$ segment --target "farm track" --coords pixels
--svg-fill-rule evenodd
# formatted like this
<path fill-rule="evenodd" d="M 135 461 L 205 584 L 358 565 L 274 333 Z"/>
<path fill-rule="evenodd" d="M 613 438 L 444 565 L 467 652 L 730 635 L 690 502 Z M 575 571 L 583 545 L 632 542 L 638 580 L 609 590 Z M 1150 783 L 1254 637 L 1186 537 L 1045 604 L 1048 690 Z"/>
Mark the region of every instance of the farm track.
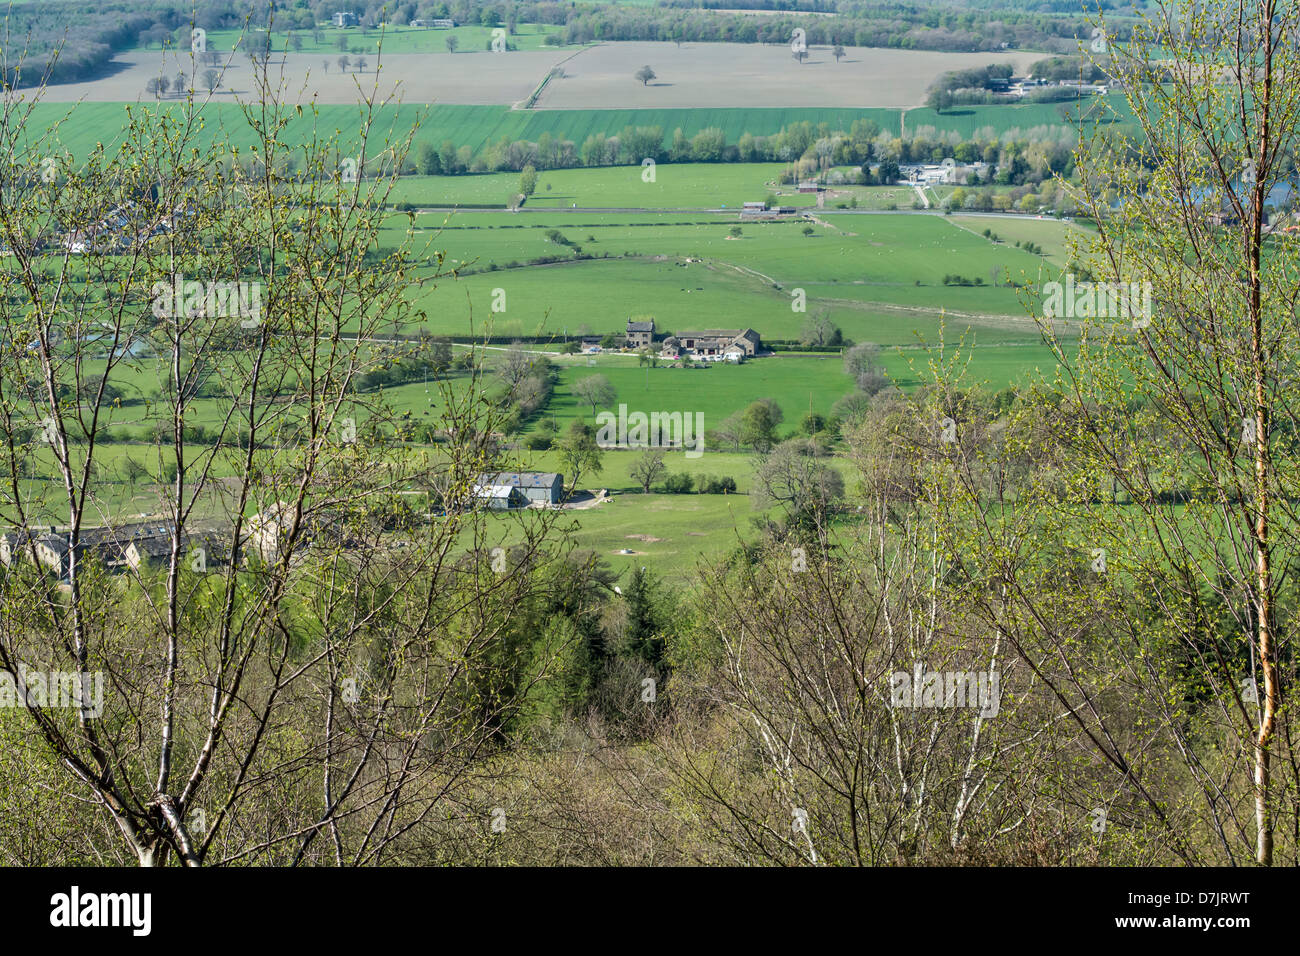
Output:
<path fill-rule="evenodd" d="M 909 306 L 892 303 L 851 299 L 831 298 L 822 298 L 818 300 L 841 308 L 864 311 L 887 311 L 905 314 L 934 316 L 938 312 L 946 318 L 958 319 L 972 325 L 1001 330 L 1039 332 L 1039 321 L 1031 316 L 1013 314 L 979 313 L 948 309 L 936 309 L 931 307 Z M 1059 319 L 1054 329 L 1057 335 L 1077 335 L 1077 324 Z M 997 343 L 1004 345 L 1023 345 L 1032 343 Z"/>

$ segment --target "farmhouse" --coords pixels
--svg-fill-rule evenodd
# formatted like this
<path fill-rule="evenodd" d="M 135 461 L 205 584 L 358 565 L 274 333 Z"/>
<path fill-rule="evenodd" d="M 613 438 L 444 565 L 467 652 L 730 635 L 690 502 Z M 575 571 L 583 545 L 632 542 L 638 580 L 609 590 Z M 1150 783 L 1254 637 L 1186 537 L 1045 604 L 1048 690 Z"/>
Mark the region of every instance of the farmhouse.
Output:
<path fill-rule="evenodd" d="M 356 26 L 358 21 L 356 14 L 349 12 L 335 12 L 332 16 L 331 21 L 334 26 L 342 28 L 352 26 Z"/>
<path fill-rule="evenodd" d="M 899 182 L 909 184 L 929 185 L 942 184 L 965 184 L 970 181 L 972 176 L 978 178 L 988 167 L 986 163 L 981 162 L 965 165 L 956 163 L 952 158 L 946 158 L 939 164 L 899 164 Z"/>
<path fill-rule="evenodd" d="M 147 567 L 162 565 L 170 561 L 174 533 L 169 527 L 159 527 L 156 531 L 134 537 L 122 552 L 123 562 L 135 572 Z M 227 563 L 228 554 L 224 544 L 216 534 L 209 532 L 184 532 L 181 537 L 179 554 L 181 559 L 197 570 L 202 570 Z"/>
<path fill-rule="evenodd" d="M 526 506 L 548 506 L 558 504 L 563 496 L 563 475 L 556 473 L 526 472 L 504 472 L 500 473 L 486 473 L 479 475 L 473 489 L 474 497 L 491 508 L 508 508 Z"/>
<path fill-rule="evenodd" d="M 696 357 L 717 360 L 726 359 L 728 350 L 732 349 L 737 357 L 727 360 L 738 361 L 756 355 L 761 348 L 761 339 L 759 333 L 749 328 L 743 329 L 688 331 L 677 334 L 681 350 Z"/>
<path fill-rule="evenodd" d="M 30 558 L 31 546 L 41 538 L 41 533 L 30 529 L 22 528 L 0 534 L 0 562 L 6 567 L 13 567 L 19 560 L 25 556 Z"/>
<path fill-rule="evenodd" d="M 78 564 L 91 559 L 109 571 L 138 570 L 152 563 L 167 560 L 171 554 L 175 524 L 150 522 L 80 529 L 75 549 L 70 544 L 70 533 L 55 530 L 17 529 L 0 536 L 0 561 L 11 568 L 23 555 L 30 559 L 33 550 L 38 564 L 57 573 L 60 578 L 67 577 L 74 553 Z M 179 554 L 184 557 L 195 548 L 203 547 L 205 565 L 225 563 L 225 549 L 216 536 L 208 532 L 193 533 L 183 532 Z"/>
<path fill-rule="evenodd" d="M 626 343 L 629 348 L 637 348 L 651 345 L 654 339 L 655 323 L 653 319 L 645 320 L 635 320 L 628 318 L 626 325 Z"/>
<path fill-rule="evenodd" d="M 330 509 L 306 510 L 298 520 L 298 528 L 291 548 L 289 538 L 295 522 L 295 505 L 290 502 L 276 502 L 267 506 L 265 510 L 251 517 L 248 522 L 248 545 L 264 562 L 279 561 L 292 549 L 291 561 L 304 560 L 308 549 L 318 549 L 329 554 L 346 553 L 354 556 L 374 547 L 374 541 L 368 538 L 368 528 L 351 519 L 345 512 Z"/>

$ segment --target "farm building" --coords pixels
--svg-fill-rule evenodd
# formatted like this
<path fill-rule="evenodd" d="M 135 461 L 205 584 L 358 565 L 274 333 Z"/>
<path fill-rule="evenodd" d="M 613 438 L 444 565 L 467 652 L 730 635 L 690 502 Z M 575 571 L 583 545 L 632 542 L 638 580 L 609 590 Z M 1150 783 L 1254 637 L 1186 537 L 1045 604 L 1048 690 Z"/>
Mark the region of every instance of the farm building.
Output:
<path fill-rule="evenodd" d="M 424 18 L 410 20 L 410 26 L 414 28 L 451 29 L 456 26 L 455 20 L 444 18 L 435 18 L 431 19 Z"/>
<path fill-rule="evenodd" d="M 80 529 L 75 549 L 71 546 L 69 533 L 53 530 L 17 529 L 0 536 L 0 561 L 11 567 L 21 557 L 34 551 L 37 563 L 62 577 L 67 577 L 74 551 L 78 564 L 91 559 L 109 571 L 120 572 L 128 568 L 139 571 L 141 567 L 166 560 L 170 555 L 176 526 L 167 522 L 150 522 Z M 204 565 L 225 563 L 226 551 L 215 535 L 207 532 L 182 534 L 180 554 L 185 557 L 195 546 L 204 548 Z"/>
<path fill-rule="evenodd" d="M 785 216 L 795 215 L 798 211 L 797 207 L 787 206 L 775 206 L 768 209 L 764 203 L 753 204 L 746 203 L 738 216 L 743 220 L 772 220 Z"/>
<path fill-rule="evenodd" d="M 505 508 L 536 505 L 545 506 L 559 504 L 563 494 L 563 475 L 556 473 L 526 472 L 504 472 L 500 473 L 486 473 L 479 475 L 474 487 L 474 497 L 494 508 Z M 510 489 L 518 493 L 518 498 L 508 493 L 503 494 L 501 489 Z"/>
<path fill-rule="evenodd" d="M 900 164 L 899 169 L 900 182 L 923 185 L 946 184 L 966 184 L 973 177 L 979 177 L 988 167 L 983 161 L 968 165 L 957 163 L 949 157 L 939 164 Z"/>
<path fill-rule="evenodd" d="M 626 343 L 629 348 L 637 348 L 651 345 L 654 339 L 655 323 L 653 319 L 645 320 L 635 320 L 628 318 L 626 325 Z"/>
<path fill-rule="evenodd" d="M 740 329 L 720 330 L 707 330 L 682 332 L 677 335 L 682 351 L 695 357 L 721 359 L 725 357 L 728 350 L 733 347 L 738 350 L 739 360 L 756 355 L 761 348 L 760 334 L 752 329 Z"/>
<path fill-rule="evenodd" d="M 362 552 L 373 544 L 364 537 L 365 529 L 349 521 L 348 516 L 335 510 L 323 509 L 305 512 L 299 520 L 299 526 L 291 549 L 295 560 L 303 558 L 308 549 L 319 549 L 329 552 Z M 290 548 L 289 537 L 295 522 L 295 506 L 288 501 L 269 504 L 263 511 L 249 518 L 247 542 L 252 551 L 267 562 L 280 560 Z"/>
<path fill-rule="evenodd" d="M 24 528 L 11 531 L 0 534 L 0 562 L 6 567 L 11 567 L 25 556 L 30 557 L 30 549 L 42 536 L 42 532 Z"/>
<path fill-rule="evenodd" d="M 527 507 L 529 503 L 519 488 L 511 485 L 475 485 L 474 492 L 476 501 L 492 510 L 507 510 L 515 508 Z"/>
<path fill-rule="evenodd" d="M 331 21 L 334 26 L 342 28 L 352 26 L 356 26 L 358 21 L 356 14 L 349 12 L 335 12 L 332 16 Z"/>
<path fill-rule="evenodd" d="M 123 560 L 133 571 L 139 571 L 144 567 L 166 565 L 170 560 L 173 536 L 170 530 L 164 528 L 155 533 L 134 537 L 123 551 Z M 184 532 L 181 537 L 180 558 L 191 567 L 201 570 L 225 564 L 228 558 L 226 546 L 216 534 L 209 532 Z"/>

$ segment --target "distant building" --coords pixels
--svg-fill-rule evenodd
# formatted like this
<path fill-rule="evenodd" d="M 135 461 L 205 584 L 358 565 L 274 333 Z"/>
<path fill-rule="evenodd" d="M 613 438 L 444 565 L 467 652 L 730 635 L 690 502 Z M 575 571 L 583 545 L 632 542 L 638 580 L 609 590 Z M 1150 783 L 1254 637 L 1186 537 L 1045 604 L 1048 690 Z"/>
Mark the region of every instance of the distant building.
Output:
<path fill-rule="evenodd" d="M 497 510 L 507 510 L 515 508 L 527 507 L 529 503 L 519 488 L 509 485 L 476 485 L 474 489 L 474 496 L 477 501 L 490 509 Z"/>
<path fill-rule="evenodd" d="M 818 183 L 812 182 L 803 182 L 798 184 L 798 192 L 802 194 L 805 193 L 816 193 L 820 192 L 822 188 Z"/>
<path fill-rule="evenodd" d="M 342 28 L 345 27 L 356 26 L 358 22 L 356 14 L 349 12 L 335 12 L 331 19 L 334 26 Z"/>
<path fill-rule="evenodd" d="M 961 185 L 968 183 L 974 178 L 978 179 L 989 165 L 982 162 L 967 164 L 960 164 L 949 157 L 939 164 L 899 164 L 899 181 L 911 185 L 936 185 L 940 184 Z"/>
<path fill-rule="evenodd" d="M 700 358 L 718 360 L 725 358 L 728 349 L 734 348 L 738 357 L 732 361 L 739 361 L 757 354 L 761 349 L 761 339 L 759 333 L 751 329 L 713 330 L 691 331 L 681 332 L 677 334 L 682 352 Z"/>
<path fill-rule="evenodd" d="M 179 553 L 182 563 L 199 571 L 227 564 L 229 555 L 225 544 L 216 534 L 209 532 L 185 532 L 181 538 Z M 169 530 L 161 530 L 157 533 L 134 537 L 123 551 L 123 559 L 126 565 L 137 572 L 146 567 L 157 567 L 170 561 L 173 537 Z"/>
<path fill-rule="evenodd" d="M 626 324 L 626 343 L 629 348 L 637 348 L 651 345 L 654 339 L 655 323 L 653 319 L 642 321 L 635 321 L 629 318 Z"/>
<path fill-rule="evenodd" d="M 766 202 L 744 202 L 740 212 L 741 219 L 753 219 L 753 218 L 774 216 L 778 211 L 774 209 L 769 211 Z"/>
<path fill-rule="evenodd" d="M 445 18 L 421 18 L 410 21 L 410 26 L 414 28 L 453 29 L 456 25 L 454 20 Z"/>
<path fill-rule="evenodd" d="M 292 546 L 293 556 L 291 560 L 302 558 L 308 549 L 315 548 L 327 551 L 358 552 L 370 546 L 347 521 L 343 514 L 330 510 L 304 512 L 301 518 L 295 519 L 295 505 L 290 502 L 273 502 L 261 512 L 248 519 L 248 547 L 266 563 L 281 560 L 290 549 L 289 537 L 297 519 L 298 525 Z"/>
<path fill-rule="evenodd" d="M 164 521 L 124 524 L 80 529 L 74 549 L 69 531 L 19 529 L 0 535 L 0 561 L 10 567 L 25 555 L 29 560 L 34 552 L 37 563 L 63 578 L 68 576 L 74 554 L 78 565 L 91 560 L 110 572 L 135 570 L 170 558 L 176 531 L 174 523 Z M 195 548 L 204 548 L 204 566 L 221 565 L 227 560 L 227 551 L 216 535 L 209 532 L 187 532 L 182 533 L 179 553 L 183 558 L 192 554 Z"/>
<path fill-rule="evenodd" d="M 486 473 L 479 475 L 474 486 L 474 496 L 489 507 L 500 508 L 534 505 L 546 506 L 559 504 L 563 495 L 563 475 L 556 473 L 526 472 L 504 472 L 500 473 Z M 504 492 L 500 489 L 511 489 L 519 495 Z"/>
<path fill-rule="evenodd" d="M 12 567 L 24 557 L 30 558 L 33 545 L 45 532 L 22 528 L 0 534 L 0 562 L 6 567 Z"/>

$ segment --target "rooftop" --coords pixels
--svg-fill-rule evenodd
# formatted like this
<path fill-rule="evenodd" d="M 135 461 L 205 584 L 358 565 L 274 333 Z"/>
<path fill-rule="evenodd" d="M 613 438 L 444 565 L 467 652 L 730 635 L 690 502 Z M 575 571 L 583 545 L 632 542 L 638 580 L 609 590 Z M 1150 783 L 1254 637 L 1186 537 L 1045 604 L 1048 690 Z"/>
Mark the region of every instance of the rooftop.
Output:
<path fill-rule="evenodd" d="M 755 331 L 746 327 L 745 329 L 710 329 L 678 332 L 676 336 L 678 339 L 687 338 L 728 338 L 733 339 Z"/>
<path fill-rule="evenodd" d="M 551 488 L 562 476 L 557 473 L 523 472 L 505 472 L 503 473 L 485 473 L 478 476 L 477 484 L 481 486 L 510 486 L 522 488 Z"/>

